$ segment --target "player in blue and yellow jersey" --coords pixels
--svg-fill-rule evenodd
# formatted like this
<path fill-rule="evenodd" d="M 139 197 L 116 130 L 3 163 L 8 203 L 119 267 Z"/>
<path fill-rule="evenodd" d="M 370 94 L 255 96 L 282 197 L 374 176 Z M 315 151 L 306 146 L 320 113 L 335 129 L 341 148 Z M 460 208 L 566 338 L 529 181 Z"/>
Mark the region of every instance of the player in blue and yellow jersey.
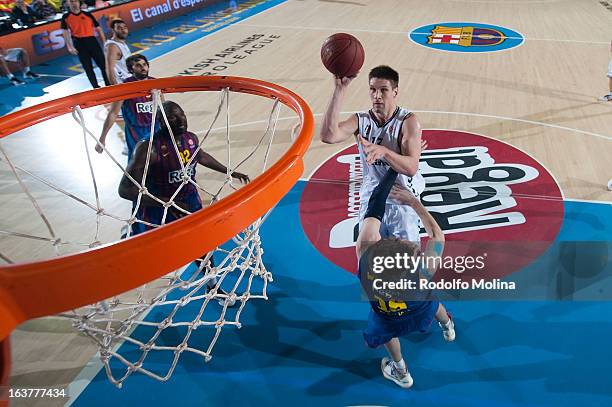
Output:
<path fill-rule="evenodd" d="M 140 140 L 148 140 L 150 137 L 151 129 L 153 101 L 150 95 L 143 97 L 138 97 L 116 102 L 112 104 L 107 117 L 104 123 L 99 143 L 96 147 L 97 152 L 102 153 L 108 132 L 117 119 L 120 109 L 126 126 L 124 130 L 127 147 L 128 163 L 131 159 L 136 145 Z M 133 75 L 124 80 L 124 83 L 150 79 L 155 79 L 149 76 L 149 63 L 146 57 L 140 54 L 134 54 L 127 58 L 126 63 L 128 71 Z"/>
<path fill-rule="evenodd" d="M 399 174 L 390 167 L 370 197 L 357 243 L 356 249 L 359 260 L 359 276 L 362 286 L 370 301 L 371 307 L 367 327 L 363 334 L 367 345 L 373 349 L 383 344 L 392 358 L 382 358 L 381 367 L 384 377 L 404 388 L 412 387 L 413 381 L 402 355 L 399 338 L 412 332 L 420 332 L 428 330 L 435 318 L 442 329 L 445 340 L 452 342 L 455 338 L 454 324 L 444 306 L 432 297 L 431 293 L 414 289 L 409 293 L 404 289 L 398 289 L 399 285 L 386 284 L 410 280 L 414 281 L 435 274 L 435 269 L 414 268 L 415 262 L 407 262 L 402 268 L 391 265 L 379 267 L 386 258 L 406 255 L 414 259 L 420 256 L 418 243 L 395 238 L 381 239 L 380 224 L 385 212 L 386 200 L 393 188 L 392 198 L 412 207 L 420 218 L 430 238 L 424 253 L 425 258 L 440 257 L 444 246 L 444 236 L 441 229 L 429 212 L 413 194 L 400 187 L 392 188 Z"/>

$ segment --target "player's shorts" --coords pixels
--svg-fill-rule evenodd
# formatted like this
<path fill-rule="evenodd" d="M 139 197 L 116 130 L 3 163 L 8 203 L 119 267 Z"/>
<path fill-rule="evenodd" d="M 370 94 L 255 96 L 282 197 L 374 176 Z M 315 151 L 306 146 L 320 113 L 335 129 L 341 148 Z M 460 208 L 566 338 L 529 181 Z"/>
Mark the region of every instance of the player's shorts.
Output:
<path fill-rule="evenodd" d="M 612 78 L 612 58 L 609 63 L 607 76 L 610 78 Z"/>
<path fill-rule="evenodd" d="M 25 49 L 21 48 L 12 48 L 6 50 L 6 55 L 2 56 L 3 59 L 8 62 L 14 62 L 14 63 L 18 62 L 23 59 L 22 55 Z"/>
<path fill-rule="evenodd" d="M 371 310 L 369 315 L 367 327 L 363 334 L 367 346 L 371 348 L 375 348 L 389 342 L 392 338 L 404 336 L 414 332 L 427 332 L 431 326 L 435 318 L 435 314 L 439 305 L 439 301 L 429 301 L 425 307 L 417 313 L 412 313 L 399 317 L 394 318 L 390 317 L 384 317 Z"/>
<path fill-rule="evenodd" d="M 421 222 L 420 218 L 412 207 L 405 205 L 391 204 L 387 203 L 384 216 L 381 223 L 380 232 L 382 238 L 395 237 L 413 242 L 420 243 L 420 236 Z M 359 222 L 361 226 L 368 206 L 368 200 L 360 202 Z"/>
<path fill-rule="evenodd" d="M 155 225 L 161 225 L 162 223 L 164 208 L 160 206 L 142 206 L 137 210 L 136 218 L 145 222 Z M 186 206 L 188 211 L 192 213 L 198 210 L 202 209 L 202 203 L 199 195 L 195 194 L 186 201 L 182 201 Z M 132 235 L 136 235 L 155 228 L 157 226 L 151 226 L 137 222 L 132 225 Z M 173 215 L 176 212 L 168 210 L 164 224 L 171 223 L 179 218 Z"/>
<path fill-rule="evenodd" d="M 132 126 L 125 123 L 125 134 L 126 142 L 128 150 L 128 163 L 131 159 L 136 145 L 139 141 L 144 140 L 149 140 L 151 132 L 151 127 Z"/>

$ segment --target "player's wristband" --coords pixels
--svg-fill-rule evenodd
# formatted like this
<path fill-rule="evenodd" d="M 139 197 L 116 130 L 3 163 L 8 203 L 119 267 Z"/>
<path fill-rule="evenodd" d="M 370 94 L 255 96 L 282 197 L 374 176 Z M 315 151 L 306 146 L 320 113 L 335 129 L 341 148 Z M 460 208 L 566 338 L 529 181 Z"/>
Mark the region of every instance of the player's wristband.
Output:
<path fill-rule="evenodd" d="M 386 202 L 388 196 L 397 178 L 398 174 L 393 168 L 389 168 L 389 169 L 383 178 L 375 189 L 370 197 L 367 210 L 364 218 L 372 217 L 381 221 L 384 215 Z"/>

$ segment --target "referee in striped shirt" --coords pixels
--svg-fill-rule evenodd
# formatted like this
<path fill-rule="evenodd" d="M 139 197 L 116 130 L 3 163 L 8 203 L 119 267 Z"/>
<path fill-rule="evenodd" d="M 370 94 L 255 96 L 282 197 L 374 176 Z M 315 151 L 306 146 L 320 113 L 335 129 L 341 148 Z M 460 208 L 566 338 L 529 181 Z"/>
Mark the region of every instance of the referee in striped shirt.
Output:
<path fill-rule="evenodd" d="M 93 88 L 99 88 L 96 76 L 93 70 L 92 59 L 100 69 L 106 85 L 111 85 L 106 73 L 105 60 L 102 49 L 95 36 L 94 32 L 96 30 L 103 44 L 106 40 L 104 33 L 96 19 L 91 13 L 81 10 L 80 0 L 69 0 L 69 11 L 62 17 L 61 26 L 68 51 L 73 55 L 77 55 Z"/>

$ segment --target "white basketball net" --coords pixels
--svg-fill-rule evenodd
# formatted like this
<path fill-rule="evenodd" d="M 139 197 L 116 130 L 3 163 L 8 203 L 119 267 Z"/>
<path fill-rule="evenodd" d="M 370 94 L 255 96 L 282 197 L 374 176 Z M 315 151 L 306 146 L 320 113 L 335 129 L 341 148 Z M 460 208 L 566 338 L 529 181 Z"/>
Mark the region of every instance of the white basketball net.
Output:
<path fill-rule="evenodd" d="M 74 326 L 96 343 L 109 380 L 119 387 L 134 372 L 138 371 L 158 380 L 165 381 L 171 377 L 181 356 L 186 352 L 200 356 L 208 362 L 223 328 L 229 325 L 241 328 L 240 316 L 250 299 L 267 299 L 267 283 L 273 280 L 262 261 L 262 249 L 259 231 L 267 213 L 237 235 L 228 243 L 208 253 L 202 253 L 203 258 L 170 273 L 159 280 L 122 295 L 61 315 L 72 320 Z M 208 129 L 200 139 L 199 150 L 211 134 L 225 106 L 225 137 L 227 173 L 221 186 L 212 190 L 192 180 L 186 170 L 195 158 L 196 154 L 185 164 L 180 159 L 183 182 L 169 201 L 164 202 L 144 188 L 148 174 L 146 169 L 142 182 L 134 179 L 125 171 L 125 167 L 104 146 L 104 152 L 140 190 L 134 209 L 128 219 L 105 209 L 101 204 L 93 162 L 96 158 L 88 144 L 97 143 L 97 138 L 88 128 L 82 110 L 76 105 L 71 114 L 82 129 L 83 145 L 89 167 L 95 199 L 91 202 L 14 163 L 0 142 L 0 160 L 11 172 L 44 224 L 47 234 L 30 234 L 8 229 L 0 222 L 0 236 L 47 242 L 57 255 L 65 254 L 68 248 L 92 248 L 101 244 L 100 225 L 104 219 L 109 217 L 122 222 L 129 236 L 131 224 L 143 221 L 135 217 L 144 195 L 164 205 L 163 225 L 170 206 L 186 214 L 190 214 L 173 201 L 181 189 L 190 182 L 212 203 L 222 198 L 222 194 L 237 188 L 231 174 L 236 171 L 259 150 L 264 150 L 262 172 L 266 170 L 282 104 L 278 99 L 274 100 L 265 132 L 248 155 L 236 164 L 232 163 L 229 115 L 230 90 L 225 89 L 220 92 L 219 104 Z M 52 219 L 44 211 L 27 184 L 35 181 L 89 208 L 96 218 L 96 230 L 92 240 L 82 241 L 60 237 Z M 154 124 L 161 101 L 161 91 L 152 91 Z M 0 250 L 0 259 L 9 264 L 15 262 L 2 246 Z M 148 147 L 150 154 L 155 135 L 153 123 Z M 165 124 L 170 128 L 165 112 L 160 108 Z M 175 155 L 180 153 L 172 136 L 173 142 Z M 152 355 L 164 355 L 154 357 L 153 363 L 147 364 Z M 145 223 L 153 228 L 161 225 Z"/>

